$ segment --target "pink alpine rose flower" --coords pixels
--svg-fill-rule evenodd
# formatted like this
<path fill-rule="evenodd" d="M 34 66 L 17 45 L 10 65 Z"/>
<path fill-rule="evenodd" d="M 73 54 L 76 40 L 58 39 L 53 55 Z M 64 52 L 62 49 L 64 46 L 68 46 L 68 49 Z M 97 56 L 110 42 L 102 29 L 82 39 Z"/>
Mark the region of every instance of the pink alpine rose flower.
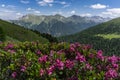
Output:
<path fill-rule="evenodd" d="M 39 55 L 42 54 L 40 50 L 37 50 L 36 53 L 37 54 Z"/>
<path fill-rule="evenodd" d="M 25 66 L 21 66 L 21 71 L 24 72 L 25 72 L 26 68 Z"/>
<path fill-rule="evenodd" d="M 47 61 L 48 57 L 47 55 L 44 55 L 38 59 L 39 63 L 45 63 Z"/>
<path fill-rule="evenodd" d="M 112 57 L 108 57 L 108 61 L 111 63 L 113 63 L 113 64 L 118 62 L 118 57 L 117 57 L 113 55 Z"/>
<path fill-rule="evenodd" d="M 106 80 L 113 79 L 118 77 L 118 74 L 116 70 L 112 69 L 108 70 L 105 74 L 105 76 Z"/>
<path fill-rule="evenodd" d="M 45 74 L 45 70 L 41 69 L 40 68 L 39 74 L 40 72 L 40 76 L 43 76 Z"/>
<path fill-rule="evenodd" d="M 71 69 L 74 67 L 74 62 L 69 60 L 66 60 L 65 64 L 66 68 Z"/>
<path fill-rule="evenodd" d="M 80 62 L 86 62 L 85 56 L 78 53 L 77 52 L 77 56 L 74 58 Z"/>
<path fill-rule="evenodd" d="M 16 78 L 17 74 L 17 72 L 13 72 L 11 76 L 14 78 Z"/>
<path fill-rule="evenodd" d="M 57 58 L 55 66 L 60 70 L 63 70 L 64 66 L 64 63 L 58 59 Z"/>
<path fill-rule="evenodd" d="M 103 61 L 104 61 L 104 58 L 102 50 L 99 50 L 97 53 L 97 58 L 98 58 Z"/>
<path fill-rule="evenodd" d="M 55 68 L 55 66 L 53 65 L 51 66 L 47 69 L 48 76 L 49 74 L 50 76 L 53 72 Z"/>

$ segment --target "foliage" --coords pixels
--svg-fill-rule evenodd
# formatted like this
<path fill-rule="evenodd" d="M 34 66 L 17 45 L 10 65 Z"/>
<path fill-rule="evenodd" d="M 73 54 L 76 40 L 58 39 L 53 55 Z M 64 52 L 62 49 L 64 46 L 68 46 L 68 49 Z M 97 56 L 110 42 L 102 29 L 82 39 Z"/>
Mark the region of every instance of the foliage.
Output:
<path fill-rule="evenodd" d="M 48 42 L 58 42 L 57 38 L 52 36 L 52 35 L 45 33 L 41 33 L 35 30 L 30 30 L 32 31 L 39 35 L 40 36 L 41 36 L 47 39 L 48 40 L 50 41 Z"/>
<path fill-rule="evenodd" d="M 120 57 L 114 55 L 112 56 L 103 56 L 103 52 L 101 50 L 97 51 L 93 49 L 92 48 L 90 45 L 86 45 L 77 43 L 72 44 L 66 43 L 55 43 L 43 44 L 36 42 L 26 42 L 22 43 L 18 43 L 16 44 L 8 43 L 0 43 L 0 79 L 3 80 L 119 80 L 120 78 Z"/>

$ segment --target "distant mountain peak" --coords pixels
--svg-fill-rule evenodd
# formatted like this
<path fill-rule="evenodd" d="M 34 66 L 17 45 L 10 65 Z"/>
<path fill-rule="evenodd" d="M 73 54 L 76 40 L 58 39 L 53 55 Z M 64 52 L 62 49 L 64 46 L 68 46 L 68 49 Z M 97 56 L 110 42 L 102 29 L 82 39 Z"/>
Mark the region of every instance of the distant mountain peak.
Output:
<path fill-rule="evenodd" d="M 63 15 L 57 14 L 56 14 L 52 16 L 57 16 L 61 17 Z"/>
<path fill-rule="evenodd" d="M 73 34 L 80 31 L 90 27 L 106 21 L 109 20 L 104 18 L 103 18 L 99 16 L 87 17 L 82 17 L 78 15 L 74 15 L 67 17 L 65 17 L 59 14 L 51 15 L 37 15 L 30 14 L 26 15 L 20 18 L 19 20 L 13 22 L 15 22 L 15 23 L 23 26 L 27 28 L 33 29 L 43 33 L 49 33 L 54 36 L 62 36 L 66 35 Z"/>

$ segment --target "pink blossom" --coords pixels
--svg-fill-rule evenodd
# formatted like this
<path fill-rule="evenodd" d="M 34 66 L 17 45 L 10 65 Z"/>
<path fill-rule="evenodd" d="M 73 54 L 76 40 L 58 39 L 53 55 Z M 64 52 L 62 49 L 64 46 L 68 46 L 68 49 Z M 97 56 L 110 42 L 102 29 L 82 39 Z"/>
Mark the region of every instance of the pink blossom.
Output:
<path fill-rule="evenodd" d="M 66 60 L 65 66 L 67 67 L 65 68 L 72 69 L 74 66 L 74 62 L 69 60 Z"/>
<path fill-rule="evenodd" d="M 92 48 L 92 46 L 88 44 L 86 45 L 85 46 L 84 44 L 83 49 L 87 50 Z"/>
<path fill-rule="evenodd" d="M 64 63 L 58 59 L 57 58 L 55 66 L 59 69 L 62 70 L 63 70 L 64 66 Z"/>
<path fill-rule="evenodd" d="M 53 50 L 50 51 L 50 56 L 52 57 L 54 55 L 55 51 Z"/>
<path fill-rule="evenodd" d="M 14 45 L 9 43 L 6 47 L 10 49 L 11 49 L 15 46 Z"/>
<path fill-rule="evenodd" d="M 55 68 L 55 66 L 53 65 L 51 66 L 47 69 L 48 75 L 51 75 L 53 72 Z"/>
<path fill-rule="evenodd" d="M 40 72 L 40 76 L 43 76 L 45 74 L 45 70 L 41 69 L 40 68 L 39 74 Z"/>
<path fill-rule="evenodd" d="M 118 61 L 120 61 L 120 57 L 118 57 Z"/>
<path fill-rule="evenodd" d="M 9 43 L 10 44 L 6 44 L 8 45 L 3 49 L 6 51 L 10 50 L 8 49 L 13 49 L 14 47 L 14 45 Z"/>
<path fill-rule="evenodd" d="M 76 45 L 75 44 L 71 44 L 70 47 L 70 52 L 74 52 L 76 47 Z"/>
<path fill-rule="evenodd" d="M 60 50 L 56 53 L 59 54 L 65 53 L 64 52 L 64 50 Z"/>
<path fill-rule="evenodd" d="M 73 44 L 77 47 L 80 47 L 81 45 L 81 44 L 77 42 Z"/>
<path fill-rule="evenodd" d="M 16 72 L 13 72 L 11 76 L 14 78 L 16 78 L 17 74 Z"/>
<path fill-rule="evenodd" d="M 86 69 L 91 70 L 94 68 L 88 63 L 86 65 Z"/>
<path fill-rule="evenodd" d="M 37 50 L 36 53 L 37 54 L 39 55 L 42 54 L 40 50 Z"/>
<path fill-rule="evenodd" d="M 111 63 L 117 63 L 118 62 L 118 58 L 117 57 L 113 55 L 112 57 L 108 57 L 108 61 Z"/>
<path fill-rule="evenodd" d="M 108 70 L 105 74 L 105 78 L 108 80 L 112 78 L 114 78 L 118 77 L 118 74 L 116 70 L 112 69 Z"/>
<path fill-rule="evenodd" d="M 26 67 L 25 66 L 21 66 L 21 70 L 23 73 L 26 69 Z"/>
<path fill-rule="evenodd" d="M 117 64 L 112 64 L 112 67 L 116 69 L 118 69 L 119 65 Z"/>
<path fill-rule="evenodd" d="M 38 59 L 38 60 L 40 63 L 45 62 L 47 61 L 48 57 L 47 55 L 43 55 L 43 56 Z"/>
<path fill-rule="evenodd" d="M 15 50 L 8 50 L 8 52 L 13 54 L 14 52 L 15 54 Z"/>
<path fill-rule="evenodd" d="M 104 59 L 103 53 L 102 50 L 99 50 L 97 53 L 97 58 L 98 58 L 103 61 Z"/>
<path fill-rule="evenodd" d="M 75 59 L 81 62 L 86 62 L 85 56 L 77 53 L 77 55 Z"/>

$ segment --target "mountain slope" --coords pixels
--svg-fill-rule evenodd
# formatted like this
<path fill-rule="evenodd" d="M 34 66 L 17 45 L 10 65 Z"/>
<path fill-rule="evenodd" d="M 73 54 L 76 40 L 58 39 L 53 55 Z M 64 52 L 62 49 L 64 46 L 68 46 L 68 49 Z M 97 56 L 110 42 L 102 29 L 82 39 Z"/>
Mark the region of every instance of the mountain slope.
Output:
<path fill-rule="evenodd" d="M 27 28 L 31 29 L 36 30 L 42 33 L 48 33 L 52 35 L 53 36 L 57 36 L 55 37 L 61 36 L 73 34 L 83 30 L 90 27 L 106 21 L 110 19 L 106 18 L 103 18 L 98 16 L 90 17 L 83 17 L 75 15 L 73 15 L 69 17 L 65 17 L 58 14 L 54 15 L 47 16 L 43 15 L 40 16 L 36 15 L 28 14 L 30 15 L 26 15 L 22 17 L 18 20 L 13 20 L 12 22 L 19 25 L 24 26 L 26 28 Z"/>
<path fill-rule="evenodd" d="M 0 28 L 0 41 L 4 41 L 5 40 L 5 36 L 2 28 Z"/>
<path fill-rule="evenodd" d="M 85 30 L 79 33 L 73 35 L 62 37 L 58 40 L 62 41 L 73 42 L 78 42 L 88 44 L 90 44 L 96 47 L 93 48 L 98 49 L 103 49 L 105 53 L 111 55 L 113 54 L 120 55 L 120 18 L 116 18 L 118 19 L 114 19 L 110 21 L 100 24 Z"/>
<path fill-rule="evenodd" d="M 0 21 L 0 28 L 2 28 L 7 38 L 8 37 L 15 39 L 19 41 L 34 41 L 38 40 L 42 42 L 47 42 L 47 39 L 44 38 L 33 32 L 22 27 L 8 22 L 1 20 Z"/>

